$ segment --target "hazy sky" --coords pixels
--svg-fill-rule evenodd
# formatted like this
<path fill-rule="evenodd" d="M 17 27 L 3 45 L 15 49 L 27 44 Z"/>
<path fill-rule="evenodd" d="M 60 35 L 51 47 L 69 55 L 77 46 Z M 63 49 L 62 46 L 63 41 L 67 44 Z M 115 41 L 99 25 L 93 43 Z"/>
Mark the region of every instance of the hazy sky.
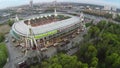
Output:
<path fill-rule="evenodd" d="M 120 0 L 56 0 L 59 2 L 77 2 L 84 3 L 95 4 L 104 5 L 108 5 L 120 8 Z M 30 4 L 29 3 L 30 0 L 0 0 L 0 9 L 13 6 L 17 6 L 26 4 Z M 33 0 L 34 3 L 41 2 L 51 2 L 55 0 Z"/>

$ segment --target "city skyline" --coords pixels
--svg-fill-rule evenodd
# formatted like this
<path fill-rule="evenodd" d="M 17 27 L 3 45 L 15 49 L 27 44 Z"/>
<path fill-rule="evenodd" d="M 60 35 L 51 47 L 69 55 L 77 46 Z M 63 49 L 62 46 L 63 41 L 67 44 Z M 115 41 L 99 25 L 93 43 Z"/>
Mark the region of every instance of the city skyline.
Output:
<path fill-rule="evenodd" d="M 120 0 L 83 0 L 85 1 L 81 0 L 56 0 L 59 2 L 73 2 L 82 3 L 93 4 L 106 6 L 110 6 L 120 8 L 120 3 L 119 5 L 120 1 Z M 0 9 L 4 9 L 4 8 L 18 6 L 28 4 L 29 4 L 29 1 L 31 0 L 0 0 Z M 55 0 L 33 0 L 34 3 L 38 3 L 47 2 L 52 2 Z"/>

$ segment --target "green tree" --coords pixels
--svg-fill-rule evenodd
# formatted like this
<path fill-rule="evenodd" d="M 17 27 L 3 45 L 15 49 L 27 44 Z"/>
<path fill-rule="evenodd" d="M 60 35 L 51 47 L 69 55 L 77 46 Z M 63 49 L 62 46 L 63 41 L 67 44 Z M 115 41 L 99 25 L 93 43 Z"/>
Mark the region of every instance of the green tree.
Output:
<path fill-rule="evenodd" d="M 117 17 L 113 20 L 120 22 L 120 15 L 117 14 Z"/>
<path fill-rule="evenodd" d="M 78 59 L 82 61 L 82 62 L 86 62 L 86 63 L 90 64 L 90 63 L 92 59 L 92 58 L 97 56 L 97 49 L 95 48 L 96 47 L 91 44 L 84 44 L 86 45 L 81 45 L 80 49 L 77 53 Z"/>
<path fill-rule="evenodd" d="M 93 59 L 92 58 L 97 56 L 97 50 L 93 45 L 89 45 L 87 51 L 85 53 L 85 57 L 87 58 L 85 58 L 88 63 L 91 63 L 89 62 Z"/>
<path fill-rule="evenodd" d="M 91 26 L 90 30 L 89 28 L 88 34 L 90 34 L 90 38 L 94 38 L 97 37 L 100 32 L 99 28 L 95 26 Z"/>
<path fill-rule="evenodd" d="M 7 50 L 5 44 L 6 43 L 0 43 L 0 68 L 4 68 L 3 67 L 5 64 L 7 60 L 8 55 Z"/>
<path fill-rule="evenodd" d="M 14 21 L 9 19 L 8 21 L 8 25 L 11 26 L 13 25 Z"/>
<path fill-rule="evenodd" d="M 64 54 L 60 54 L 58 55 L 57 55 L 51 58 L 46 62 L 42 63 L 42 67 L 45 68 L 80 68 L 78 67 L 84 68 L 88 68 L 88 64 L 79 62 L 78 60 L 77 62 L 77 57 L 75 56 L 71 56 Z"/>
<path fill-rule="evenodd" d="M 54 63 L 48 67 L 51 68 L 62 68 L 62 66 L 60 64 Z"/>
<path fill-rule="evenodd" d="M 93 57 L 91 61 L 90 66 L 92 68 L 97 68 L 98 62 L 98 58 L 97 57 Z"/>
<path fill-rule="evenodd" d="M 112 64 L 113 68 L 120 68 L 120 56 L 119 56 L 116 61 Z"/>
<path fill-rule="evenodd" d="M 103 20 L 99 22 L 99 24 L 98 22 L 96 26 L 100 29 L 100 32 L 102 30 L 106 23 L 106 22 L 107 21 Z"/>
<path fill-rule="evenodd" d="M 108 13 L 103 16 L 107 18 L 112 18 L 113 15 Z"/>
<path fill-rule="evenodd" d="M 112 53 L 111 55 L 106 57 L 106 61 L 107 67 L 112 68 L 119 68 L 120 66 L 120 56 L 116 53 Z"/>
<path fill-rule="evenodd" d="M 4 39 L 4 34 L 0 33 L 0 42 L 3 42 L 5 38 Z"/>

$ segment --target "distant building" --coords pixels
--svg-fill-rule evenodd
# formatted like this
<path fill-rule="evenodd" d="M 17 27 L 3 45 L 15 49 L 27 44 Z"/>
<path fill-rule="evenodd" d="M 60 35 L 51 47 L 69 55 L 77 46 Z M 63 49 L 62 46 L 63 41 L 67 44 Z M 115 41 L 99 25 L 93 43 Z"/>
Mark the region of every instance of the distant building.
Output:
<path fill-rule="evenodd" d="M 111 10 L 116 12 L 117 10 L 117 8 L 115 7 L 111 7 Z"/>
<path fill-rule="evenodd" d="M 86 9 L 92 10 L 92 9 L 89 5 L 85 7 L 88 8 Z"/>
<path fill-rule="evenodd" d="M 99 7 L 95 7 L 96 10 L 100 10 L 100 8 Z"/>
<path fill-rule="evenodd" d="M 106 5 L 107 6 L 104 6 L 103 10 L 111 10 L 111 7 Z"/>
<path fill-rule="evenodd" d="M 117 16 L 117 13 L 113 12 L 112 15 L 113 13 L 112 17 L 114 20 Z"/>
<path fill-rule="evenodd" d="M 33 0 L 30 0 L 29 7 L 32 8 L 33 8 Z"/>
<path fill-rule="evenodd" d="M 18 13 L 22 13 L 24 10 L 25 9 L 19 8 L 15 11 Z"/>
<path fill-rule="evenodd" d="M 3 13 L 2 16 L 5 17 L 12 15 L 9 13 Z"/>

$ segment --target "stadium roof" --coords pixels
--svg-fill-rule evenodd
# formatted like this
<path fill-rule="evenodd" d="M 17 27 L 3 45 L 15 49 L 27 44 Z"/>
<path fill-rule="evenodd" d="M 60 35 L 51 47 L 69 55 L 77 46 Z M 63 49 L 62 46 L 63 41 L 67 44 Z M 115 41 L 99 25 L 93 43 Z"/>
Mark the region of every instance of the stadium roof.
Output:
<path fill-rule="evenodd" d="M 50 31 L 62 29 L 69 26 L 74 25 L 76 23 L 80 22 L 80 21 L 79 17 L 73 16 L 67 14 L 63 14 L 66 16 L 70 16 L 71 18 L 60 21 L 58 21 L 47 24 L 34 27 L 32 27 L 32 29 L 35 35 L 37 35 L 45 33 Z M 28 26 L 23 22 L 25 21 L 21 21 L 14 23 L 14 25 L 12 26 L 12 30 L 16 32 L 16 33 L 20 35 L 25 36 L 27 35 L 29 28 L 28 30 Z"/>

